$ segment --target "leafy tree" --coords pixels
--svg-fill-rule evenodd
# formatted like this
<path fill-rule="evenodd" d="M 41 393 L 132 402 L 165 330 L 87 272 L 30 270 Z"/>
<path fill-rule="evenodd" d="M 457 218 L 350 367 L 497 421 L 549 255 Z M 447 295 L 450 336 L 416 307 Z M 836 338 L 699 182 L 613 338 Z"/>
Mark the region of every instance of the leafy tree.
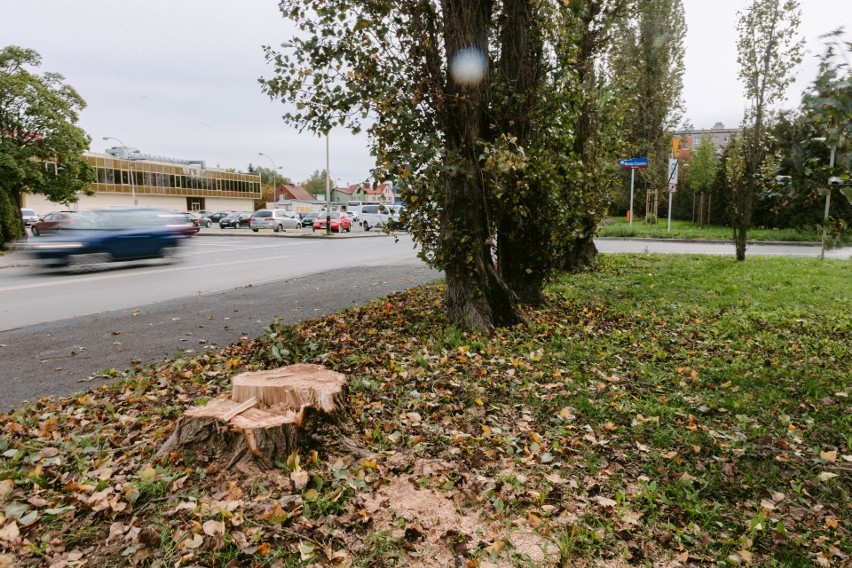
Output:
<path fill-rule="evenodd" d="M 652 189 L 661 190 L 667 188 L 668 158 L 671 152 L 672 131 L 680 119 L 683 106 L 682 96 L 684 67 L 683 58 L 686 27 L 682 0 L 637 0 L 633 11 L 620 25 L 620 40 L 613 48 L 613 68 L 619 96 L 626 104 L 625 127 L 627 139 L 633 141 L 631 155 L 648 157 L 649 169 L 637 172 L 637 187 L 638 191 Z"/>
<path fill-rule="evenodd" d="M 318 171 L 320 170 L 315 170 L 309 177 L 301 183 L 311 194 L 325 196 L 326 192 L 327 175 L 326 170 Z"/>
<path fill-rule="evenodd" d="M 767 153 L 766 127 L 767 117 L 772 105 L 783 99 L 785 90 L 794 79 L 790 71 L 800 62 L 804 41 L 800 39 L 797 32 L 800 21 L 800 9 L 798 0 L 753 0 L 746 10 L 739 15 L 737 47 L 740 79 L 744 84 L 748 106 L 745 119 L 747 125 L 742 134 L 743 174 L 738 177 L 732 194 L 731 213 L 737 261 L 744 261 L 748 230 L 751 226 L 756 189 L 762 179 L 768 179 L 762 174 Z"/>
<path fill-rule="evenodd" d="M 301 33 L 279 52 L 267 47 L 267 58 L 275 67 L 275 78 L 260 80 L 268 95 L 297 105 L 283 117 L 291 124 L 321 134 L 338 125 L 357 131 L 366 127 L 377 163 L 373 176 L 395 182 L 408 208 L 411 234 L 421 246 L 421 256 L 446 273 L 445 309 L 450 322 L 484 329 L 524 321 L 516 302 L 540 302 L 542 284 L 572 242 L 591 237 L 608 196 L 593 182 L 612 174 L 605 168 L 597 168 L 603 157 L 595 126 L 611 110 L 610 98 L 594 74 L 616 14 L 623 9 L 628 0 L 569 2 L 526 0 L 413 0 L 284 0 L 281 11 L 296 22 Z M 453 72 L 456 57 L 466 57 L 474 72 L 465 77 Z M 585 137 L 576 149 L 573 127 L 583 119 Z M 585 38 L 588 44 L 578 50 L 575 45 Z"/>
<path fill-rule="evenodd" d="M 76 201 L 78 190 L 90 194 L 89 184 L 95 179 L 93 170 L 83 159 L 82 154 L 88 147 L 90 138 L 76 125 L 79 111 L 85 107 L 85 103 L 75 90 L 64 82 L 62 75 L 49 72 L 40 75 L 31 70 L 41 65 L 41 57 L 34 50 L 8 45 L 0 51 L 0 218 L 2 222 L 0 233 L 0 244 L 22 237 L 24 233 L 20 209 L 24 192 L 46 195 L 51 201 L 66 203 Z"/>
<path fill-rule="evenodd" d="M 703 196 L 706 192 L 710 196 L 719 168 L 719 157 L 714 143 L 712 137 L 709 133 L 704 133 L 701 138 L 701 142 L 697 149 L 693 152 L 686 175 L 686 182 L 693 192 L 697 192 L 701 194 L 703 204 Z M 699 215 L 699 219 L 703 221 L 703 212 Z"/>

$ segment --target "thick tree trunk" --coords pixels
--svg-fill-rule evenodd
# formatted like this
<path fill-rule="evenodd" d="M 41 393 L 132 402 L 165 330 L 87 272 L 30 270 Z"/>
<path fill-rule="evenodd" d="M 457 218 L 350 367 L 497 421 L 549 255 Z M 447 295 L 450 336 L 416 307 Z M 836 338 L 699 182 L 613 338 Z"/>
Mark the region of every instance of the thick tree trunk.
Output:
<path fill-rule="evenodd" d="M 342 374 L 329 371 L 318 365 L 301 364 L 265 371 L 239 374 L 232 379 L 233 388 L 230 398 L 215 399 L 206 405 L 189 409 L 176 425 L 172 434 L 157 454 L 157 458 L 170 458 L 179 454 L 204 463 L 216 463 L 221 471 L 235 467 L 245 470 L 270 469 L 278 461 L 286 461 L 291 454 L 315 449 L 322 453 L 345 452 L 364 454 L 349 438 L 352 428 L 343 406 L 345 378 Z"/>
<path fill-rule="evenodd" d="M 562 256 L 562 264 L 560 268 L 564 271 L 572 273 L 580 273 L 590 266 L 594 261 L 598 253 L 595 243 L 591 237 L 585 238 L 575 239 Z"/>
<path fill-rule="evenodd" d="M 478 85 L 461 86 L 449 81 L 447 87 L 447 105 L 442 116 L 447 144 L 448 159 L 457 163 L 457 173 L 445 177 L 445 198 L 440 235 L 446 279 L 445 309 L 451 323 L 489 331 L 495 326 L 510 325 L 524 321 L 512 293 L 498 275 L 491 253 L 493 239 L 490 234 L 488 215 L 489 202 L 479 160 L 480 149 L 477 144 L 487 130 L 483 111 L 487 97 L 488 80 L 486 76 Z M 460 48 L 478 47 L 484 55 L 488 53 L 488 34 L 492 2 L 488 0 L 443 0 L 443 5 L 448 66 Z"/>
<path fill-rule="evenodd" d="M 521 304 L 538 305 L 544 302 L 543 286 L 553 264 L 549 242 L 552 229 L 545 222 L 546 199 L 540 183 L 526 179 L 522 174 L 516 177 L 510 176 L 503 181 L 509 189 L 498 204 L 497 239 L 497 254 L 500 276 Z M 530 0 L 507 0 L 503 3 L 500 68 L 506 93 L 506 106 L 500 114 L 504 117 L 501 126 L 501 132 L 510 134 L 518 148 L 522 150 L 531 143 L 531 118 L 538 100 L 541 77 L 542 38 L 536 34 L 538 13 L 537 3 Z"/>

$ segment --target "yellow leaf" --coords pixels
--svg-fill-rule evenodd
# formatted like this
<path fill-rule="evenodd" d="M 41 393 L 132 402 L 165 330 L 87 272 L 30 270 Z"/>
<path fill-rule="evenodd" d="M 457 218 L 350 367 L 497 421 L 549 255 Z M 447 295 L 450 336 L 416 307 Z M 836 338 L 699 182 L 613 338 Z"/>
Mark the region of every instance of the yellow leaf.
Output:
<path fill-rule="evenodd" d="M 574 416 L 571 411 L 568 407 L 565 407 L 560 410 L 559 416 L 564 419 L 567 420 L 574 418 Z"/>
<path fill-rule="evenodd" d="M 491 435 L 492 431 L 491 430 L 487 425 L 483 424 L 482 423 L 481 427 L 483 434 L 487 435 Z"/>
<path fill-rule="evenodd" d="M 376 461 L 368 460 L 363 462 L 362 462 L 361 466 L 373 469 L 377 469 L 378 466 Z"/>
<path fill-rule="evenodd" d="M 744 549 L 737 552 L 738 555 L 744 560 L 748 563 L 751 564 L 753 560 L 753 557 L 752 553 Z"/>
<path fill-rule="evenodd" d="M 838 528 L 839 523 L 837 519 L 833 518 L 827 518 L 825 521 L 825 527 L 828 528 Z"/>
<path fill-rule="evenodd" d="M 684 551 L 684 552 L 677 556 L 678 560 L 682 563 L 686 563 L 689 559 L 689 555 L 688 551 Z"/>
<path fill-rule="evenodd" d="M 531 436 L 532 438 L 535 442 L 540 444 L 541 443 L 541 439 L 540 436 L 536 433 L 535 432 L 531 432 Z"/>
<path fill-rule="evenodd" d="M 476 398 L 475 401 L 477 405 L 482 406 L 484 405 L 484 403 L 481 398 Z"/>

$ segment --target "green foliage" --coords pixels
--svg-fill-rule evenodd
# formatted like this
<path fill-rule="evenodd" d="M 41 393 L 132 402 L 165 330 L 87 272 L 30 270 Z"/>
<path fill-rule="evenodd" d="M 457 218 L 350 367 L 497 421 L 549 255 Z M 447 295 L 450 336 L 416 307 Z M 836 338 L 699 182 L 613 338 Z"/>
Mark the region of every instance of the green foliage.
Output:
<path fill-rule="evenodd" d="M 772 105 L 782 99 L 786 89 L 794 79 L 792 71 L 801 61 L 804 40 L 798 35 L 801 13 L 798 0 L 754 0 L 739 14 L 737 47 L 740 79 L 743 83 L 748 104 L 745 121 L 748 126 L 744 131 L 738 148 L 732 151 L 733 161 L 727 166 L 728 184 L 732 192 L 731 215 L 738 260 L 744 260 L 747 233 L 751 226 L 755 196 L 771 177 L 766 172 L 767 143 L 765 128 Z"/>
<path fill-rule="evenodd" d="M 699 192 L 709 192 L 713 186 L 720 166 L 719 159 L 712 137 L 709 133 L 703 133 L 700 145 L 693 151 L 686 177 L 686 181 L 692 191 Z"/>
<path fill-rule="evenodd" d="M 324 169 L 323 171 L 315 170 L 308 179 L 305 180 L 300 184 L 305 187 L 311 194 L 316 195 L 325 196 L 327 187 L 327 173 Z"/>
<path fill-rule="evenodd" d="M 635 5 L 635 12 L 619 26 L 620 37 L 613 49 L 613 72 L 617 95 L 625 104 L 625 139 L 631 141 L 630 152 L 623 157 L 640 156 L 649 158 L 649 169 L 637 172 L 636 189 L 658 190 L 667 186 L 667 160 L 671 152 L 672 130 L 680 118 L 683 106 L 682 98 L 684 65 L 683 58 L 686 27 L 682 0 L 639 0 Z M 626 193 L 620 197 L 619 203 L 626 205 L 628 200 Z"/>
<path fill-rule="evenodd" d="M 90 193 L 89 183 L 94 180 L 94 170 L 82 159 L 82 154 L 88 147 L 90 139 L 76 124 L 79 111 L 85 107 L 85 103 L 75 90 L 64 82 L 62 75 L 50 71 L 40 75 L 30 69 L 40 66 L 41 58 L 34 50 L 13 46 L 0 49 L 0 154 L 0 218 L 0 243 L 21 237 L 23 229 L 19 209 L 24 192 L 43 194 L 53 202 L 74 202 L 78 191 Z M 9 212 L 10 205 L 15 209 Z"/>

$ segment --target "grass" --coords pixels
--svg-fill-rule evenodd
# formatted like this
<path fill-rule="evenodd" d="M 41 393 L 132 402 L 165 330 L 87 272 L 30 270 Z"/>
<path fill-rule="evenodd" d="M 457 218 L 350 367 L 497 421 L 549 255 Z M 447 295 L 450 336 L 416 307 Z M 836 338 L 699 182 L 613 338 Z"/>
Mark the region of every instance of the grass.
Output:
<path fill-rule="evenodd" d="M 591 566 L 600 563 L 801 566 L 843 565 L 852 553 L 848 506 L 852 493 L 852 348 L 852 263 L 784 258 L 755 258 L 739 263 L 730 258 L 669 255 L 603 255 L 592 272 L 562 277 L 548 288 L 548 305 L 525 312 L 530 322 L 486 336 L 443 325 L 440 285 L 417 288 L 339 314 L 293 326 L 271 325 L 263 338 L 131 373 L 125 381 L 62 401 L 42 400 L 3 417 L 6 428 L 0 439 L 0 490 L 5 524 L 0 523 L 0 550 L 14 565 L 35 566 L 73 553 L 104 549 L 89 565 L 162 565 L 178 564 L 403 566 L 422 560 L 450 566 L 459 556 L 471 567 L 487 561 L 508 566 Z M 230 375 L 295 362 L 321 363 L 350 377 L 347 408 L 355 427 L 355 442 L 374 453 L 370 459 L 306 452 L 259 478 L 247 479 L 237 472 L 217 472 L 179 456 L 163 464 L 151 459 L 175 420 L 157 409 L 166 404 L 182 407 L 227 392 Z M 287 474 L 301 466 L 311 480 L 293 502 Z M 12 522 L 35 549 L 9 540 Z M 216 536 L 214 522 L 225 522 L 225 535 Z"/>
<path fill-rule="evenodd" d="M 628 221 L 620 218 L 608 218 L 599 230 L 599 236 L 604 237 L 639 238 L 653 238 L 695 240 L 699 239 L 732 241 L 732 227 L 724 226 L 711 226 L 699 227 L 697 223 L 689 221 L 671 220 L 671 231 L 668 231 L 667 219 L 661 219 L 655 224 L 647 224 L 641 220 L 633 220 L 632 229 Z M 806 228 L 772 229 L 753 228 L 748 233 L 748 240 L 753 241 L 816 242 L 821 241 L 821 233 L 814 229 Z"/>

